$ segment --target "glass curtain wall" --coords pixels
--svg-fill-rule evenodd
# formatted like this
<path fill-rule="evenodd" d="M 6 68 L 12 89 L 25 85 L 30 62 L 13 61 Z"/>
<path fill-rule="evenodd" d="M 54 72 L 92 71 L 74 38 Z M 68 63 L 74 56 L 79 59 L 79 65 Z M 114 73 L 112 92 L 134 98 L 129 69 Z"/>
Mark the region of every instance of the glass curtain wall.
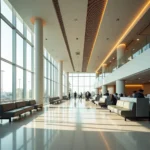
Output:
<path fill-rule="evenodd" d="M 64 71 L 63 74 L 63 96 L 67 96 L 67 75 Z"/>
<path fill-rule="evenodd" d="M 50 55 L 47 51 L 48 50 L 44 49 L 44 97 L 45 103 L 48 103 L 49 97 L 54 97 L 58 96 L 58 64 Z"/>
<path fill-rule="evenodd" d="M 84 98 L 85 92 L 89 91 L 92 95 L 92 96 L 95 95 L 95 88 L 94 88 L 96 77 L 95 73 L 70 73 L 69 76 L 69 90 L 72 97 L 73 97 L 73 93 L 76 92 L 77 92 L 78 95 L 82 93 L 80 92 L 82 92 Z"/>
<path fill-rule="evenodd" d="M 1 4 L 0 11 L 0 28 L 1 26 L 0 32 L 1 30 L 0 37 L 1 42 L 0 51 L 0 68 L 1 72 L 0 77 L 0 84 L 1 82 L 0 89 L 0 94 L 1 98 L 0 101 L 1 103 L 11 101 L 26 99 L 32 99 L 33 97 L 33 77 L 34 73 L 33 68 L 33 61 L 32 61 L 34 56 L 33 39 L 33 35 L 29 28 L 26 25 L 21 18 L 8 2 L 7 0 L 0 0 Z"/>

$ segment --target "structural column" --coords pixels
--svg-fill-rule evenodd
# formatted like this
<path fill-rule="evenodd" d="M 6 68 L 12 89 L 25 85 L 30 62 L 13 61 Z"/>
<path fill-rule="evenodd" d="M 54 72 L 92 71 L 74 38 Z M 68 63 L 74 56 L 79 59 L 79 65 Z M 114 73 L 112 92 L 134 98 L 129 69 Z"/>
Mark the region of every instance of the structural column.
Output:
<path fill-rule="evenodd" d="M 35 40 L 34 38 L 35 44 L 35 95 L 37 103 L 43 103 L 43 20 L 39 18 L 36 18 L 34 22 L 34 26 Z"/>
<path fill-rule="evenodd" d="M 120 93 L 125 94 L 125 82 L 122 80 L 117 80 L 116 83 L 116 93 L 120 94 L 122 94 Z"/>
<path fill-rule="evenodd" d="M 104 85 L 102 87 L 102 95 L 104 95 L 107 91 L 107 87 L 108 86 Z"/>
<path fill-rule="evenodd" d="M 69 94 L 69 72 L 67 72 L 67 97 Z"/>
<path fill-rule="evenodd" d="M 104 64 L 102 66 L 102 71 L 103 77 L 105 77 L 106 67 L 108 65 Z"/>
<path fill-rule="evenodd" d="M 96 82 L 98 83 L 99 82 L 98 78 L 99 76 L 99 72 L 97 72 L 96 75 Z M 96 88 L 95 91 L 96 95 L 99 94 L 99 88 Z"/>
<path fill-rule="evenodd" d="M 60 99 L 63 99 L 63 61 L 60 61 L 59 64 L 59 95 Z"/>
<path fill-rule="evenodd" d="M 125 44 L 120 44 L 117 48 L 117 67 L 120 67 L 121 65 L 124 61 L 123 59 L 124 53 L 126 46 Z"/>

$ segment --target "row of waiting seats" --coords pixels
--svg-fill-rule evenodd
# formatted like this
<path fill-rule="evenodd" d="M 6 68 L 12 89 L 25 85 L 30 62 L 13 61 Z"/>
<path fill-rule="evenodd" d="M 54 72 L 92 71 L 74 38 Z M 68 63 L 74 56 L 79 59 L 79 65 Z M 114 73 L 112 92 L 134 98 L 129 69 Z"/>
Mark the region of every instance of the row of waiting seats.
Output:
<path fill-rule="evenodd" d="M 32 110 L 34 109 L 38 110 L 39 108 L 41 109 L 43 108 L 43 104 L 36 104 L 36 101 L 34 100 L 31 100 L 27 101 L 22 101 L 10 103 L 0 104 L 0 119 L 9 119 L 9 122 L 11 122 L 11 118 L 14 117 L 19 116 L 21 119 L 21 114 L 28 112 L 30 112 L 32 115 Z"/>
<path fill-rule="evenodd" d="M 124 117 L 126 122 L 127 117 L 128 118 L 136 118 L 136 103 L 134 102 L 125 101 L 121 100 L 118 100 L 116 105 L 108 105 L 108 107 L 107 108 L 111 111 L 109 112 L 113 112 Z"/>
<path fill-rule="evenodd" d="M 62 100 L 69 100 L 67 96 L 63 96 L 63 98 L 61 100 L 60 97 L 50 97 L 49 99 L 49 103 L 52 104 L 58 104 L 62 102 Z"/>
<path fill-rule="evenodd" d="M 113 105 L 113 103 L 110 98 L 111 97 L 107 97 L 105 96 L 101 97 L 98 95 L 99 96 L 95 97 L 92 99 L 91 100 L 93 103 L 102 107 L 107 107 L 108 111 L 109 109 L 111 113 L 112 112 L 122 116 L 125 118 L 125 122 L 127 118 L 149 118 L 150 120 L 150 108 L 149 99 L 147 98 L 131 98 L 121 97 L 121 100 L 117 100 L 117 101 L 116 105 Z"/>
<path fill-rule="evenodd" d="M 107 107 L 107 106 L 112 104 L 112 103 L 109 97 L 105 96 L 101 97 L 99 94 L 98 96 L 96 96 L 92 99 L 89 100 L 92 101 L 94 104 L 99 105 L 102 107 Z"/>

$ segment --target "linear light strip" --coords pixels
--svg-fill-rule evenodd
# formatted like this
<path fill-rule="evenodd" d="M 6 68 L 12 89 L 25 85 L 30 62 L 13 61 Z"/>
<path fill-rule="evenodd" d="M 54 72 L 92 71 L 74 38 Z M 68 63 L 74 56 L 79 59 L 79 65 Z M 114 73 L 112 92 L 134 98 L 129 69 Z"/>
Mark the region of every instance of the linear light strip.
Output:
<path fill-rule="evenodd" d="M 106 0 L 104 8 L 101 16 L 100 17 L 98 28 L 96 34 L 92 47 L 90 54 L 90 55 L 87 66 L 86 70 L 87 70 L 89 63 L 91 59 L 92 54 L 97 40 L 98 34 L 100 29 L 101 23 L 103 19 L 103 18 L 106 8 L 108 1 L 109 0 Z"/>
<path fill-rule="evenodd" d="M 125 85 L 125 87 L 143 87 L 143 85 L 141 84 L 129 84 Z"/>
<path fill-rule="evenodd" d="M 142 9 L 139 13 L 133 20 L 132 22 L 127 28 L 123 34 L 115 45 L 110 51 L 106 57 L 96 70 L 97 73 L 101 67 L 104 62 L 105 64 L 105 62 L 111 55 L 116 49 L 117 47 L 127 35 L 133 28 L 142 17 L 147 11 L 149 9 L 150 5 L 150 0 L 149 0 Z"/>

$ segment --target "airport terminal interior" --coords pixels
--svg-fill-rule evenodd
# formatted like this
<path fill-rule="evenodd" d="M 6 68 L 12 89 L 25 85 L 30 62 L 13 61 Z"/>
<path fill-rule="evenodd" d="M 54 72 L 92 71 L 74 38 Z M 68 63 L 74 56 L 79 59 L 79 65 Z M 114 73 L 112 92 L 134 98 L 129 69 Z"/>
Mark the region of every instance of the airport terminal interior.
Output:
<path fill-rule="evenodd" d="M 150 0 L 0 0 L 0 101 L 0 150 L 150 150 Z"/>

